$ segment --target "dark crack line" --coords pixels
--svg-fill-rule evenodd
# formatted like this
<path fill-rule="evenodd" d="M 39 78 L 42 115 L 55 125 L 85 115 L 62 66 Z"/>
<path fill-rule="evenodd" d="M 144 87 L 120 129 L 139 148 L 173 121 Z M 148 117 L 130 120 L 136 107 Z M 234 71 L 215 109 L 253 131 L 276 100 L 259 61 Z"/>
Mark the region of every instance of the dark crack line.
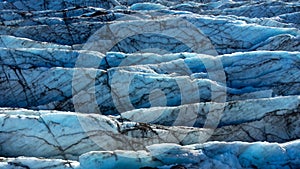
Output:
<path fill-rule="evenodd" d="M 68 159 L 62 147 L 57 140 L 55 136 L 48 125 L 47 124 L 44 120 L 42 116 L 40 114 L 39 118 L 40 117 L 42 123 L 44 124 L 48 131 L 51 135 L 58 146 L 59 147 L 57 147 L 59 151 L 60 151 L 62 156 L 63 156 L 64 160 L 66 160 L 69 166 L 70 167 L 74 169 L 72 165 L 71 164 L 71 163 Z"/>

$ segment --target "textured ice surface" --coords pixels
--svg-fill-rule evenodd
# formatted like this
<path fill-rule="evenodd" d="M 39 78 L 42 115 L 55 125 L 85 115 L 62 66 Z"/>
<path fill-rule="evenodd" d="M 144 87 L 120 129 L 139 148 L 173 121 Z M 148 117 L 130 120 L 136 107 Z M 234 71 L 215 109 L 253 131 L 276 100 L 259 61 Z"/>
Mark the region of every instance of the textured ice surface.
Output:
<path fill-rule="evenodd" d="M 3 80 L 0 86 L 1 97 L 0 102 L 1 106 L 38 108 L 43 109 L 55 109 L 73 111 L 72 95 L 77 99 L 75 104 L 89 104 L 89 98 L 83 90 L 90 90 L 94 87 L 98 90 L 94 95 L 101 112 L 105 114 L 115 114 L 131 110 L 135 107 L 144 108 L 151 106 L 151 90 L 162 90 L 166 98 L 160 97 L 153 99 L 164 105 L 173 106 L 201 101 L 218 101 L 218 96 L 228 100 L 238 100 L 251 99 L 281 95 L 299 95 L 300 79 L 299 63 L 300 57 L 298 52 L 275 52 L 261 51 L 245 53 L 238 53 L 218 56 L 226 77 L 226 85 L 222 79 L 221 74 L 217 74 L 213 77 L 209 77 L 207 70 L 214 70 L 217 63 L 212 57 L 188 53 L 163 55 L 145 54 L 145 62 L 139 54 L 126 55 L 119 53 L 110 53 L 104 56 L 96 52 L 83 51 L 42 49 L 33 49 L 29 51 L 25 49 L 12 49 L 2 48 L 0 55 L 3 64 L 0 75 Z M 89 58 L 83 65 L 79 65 L 75 63 L 78 57 Z M 94 107 L 85 107 L 79 111 L 87 112 L 97 112 Z M 88 68 L 93 62 L 98 62 L 100 69 Z M 129 99 L 133 106 L 127 105 L 128 101 L 122 98 Z M 132 62 L 141 64 L 132 66 Z M 120 61 L 124 66 L 118 67 Z M 93 75 L 97 80 L 92 80 Z M 77 67 L 87 67 L 82 69 Z M 135 83 L 127 83 L 133 81 Z"/>
<path fill-rule="evenodd" d="M 199 0 L 185 1 L 163 0 L 137 0 L 77 1 L 63 0 L 47 1 L 25 0 L 0 1 L 0 168 L 10 169 L 33 168 L 71 168 L 75 169 L 112 168 L 134 168 L 150 167 L 164 169 L 184 167 L 189 169 L 208 168 L 300 168 L 300 80 L 300 3 L 296 0 L 257 0 L 253 1 L 235 0 Z"/>
<path fill-rule="evenodd" d="M 271 166 L 277 168 L 288 166 L 294 168 L 300 165 L 299 158 L 299 141 L 286 142 L 281 144 L 262 142 L 248 143 L 240 142 L 210 142 L 202 144 L 195 144 L 196 143 L 202 143 L 203 133 L 209 134 L 209 130 L 187 127 L 166 127 L 154 125 L 146 125 L 145 123 L 119 122 L 115 118 L 98 115 L 94 115 L 78 114 L 69 112 L 47 111 L 33 111 L 22 109 L 1 109 L 1 155 L 13 157 L 22 156 L 26 156 L 69 159 L 78 160 L 79 157 L 80 167 L 87 168 L 120 168 L 126 164 L 131 168 L 136 168 L 144 166 L 159 166 L 177 164 L 189 164 L 195 166 L 212 166 L 216 165 L 220 167 L 224 166 L 236 168 L 249 167 L 254 167 L 263 168 Z M 277 130 L 265 130 L 267 136 L 269 134 L 268 138 L 284 137 L 284 132 L 291 133 L 297 131 L 296 136 L 299 134 L 299 117 L 295 117 L 296 112 L 289 115 L 283 111 L 275 111 L 274 117 L 269 116 L 270 119 L 276 120 L 276 116 L 283 120 L 290 121 L 288 118 L 296 120 L 290 124 L 291 126 L 298 125 L 290 131 L 284 131 L 281 133 L 268 133 L 271 132 L 277 132 L 280 127 L 290 127 L 274 123 L 269 125 L 265 123 L 261 124 L 266 128 L 271 127 Z M 31 166 L 38 169 L 38 165 L 47 165 L 47 160 L 31 158 L 27 159 L 21 158 L 2 160 L 1 165 L 8 167 L 14 163 Z M 215 134 L 212 135 L 211 140 L 215 139 L 221 141 L 226 140 L 228 141 L 229 129 L 223 130 L 223 134 L 222 139 L 218 134 L 222 128 L 218 128 Z M 240 122 L 241 126 L 245 124 L 245 133 L 247 130 L 248 135 L 254 135 L 248 141 L 252 141 L 256 132 L 246 128 L 251 126 L 251 123 L 244 122 Z M 71 165 L 79 166 L 76 162 L 68 163 L 54 159 L 58 166 L 67 168 Z M 184 145 L 193 143 L 193 145 L 181 147 L 178 142 L 181 137 L 180 144 Z M 247 141 L 245 136 L 241 132 L 238 136 L 243 138 Z M 142 146 L 146 146 L 147 151 L 142 151 Z M 158 144 L 156 143 L 167 143 L 165 142 L 178 144 Z M 103 150 L 100 152 L 90 152 L 88 151 L 96 151 Z M 231 107 L 239 108 L 235 104 Z M 252 126 L 258 128 L 258 124 Z M 269 100 L 270 104 L 275 101 Z M 28 144 L 33 141 L 35 144 Z M 288 100 L 294 98 L 285 98 Z M 291 104 L 290 109 L 293 109 Z"/>
<path fill-rule="evenodd" d="M 296 168 L 300 165 L 299 161 L 300 155 L 290 156 L 292 154 L 300 153 L 295 147 L 299 146 L 299 141 L 295 141 L 282 144 L 262 142 L 250 143 L 236 142 L 232 143 L 218 142 L 210 142 L 202 144 L 197 144 L 189 146 L 181 146 L 174 144 L 164 144 L 158 145 L 158 144 L 147 147 L 147 151 L 138 151 L 134 152 L 130 151 L 96 152 L 91 152 L 80 156 L 80 163 L 82 167 L 87 168 L 123 168 L 125 164 L 130 168 L 136 168 L 148 166 L 149 167 L 161 167 L 165 165 L 183 164 L 191 168 L 196 168 L 200 167 L 209 168 L 267 168 Z"/>

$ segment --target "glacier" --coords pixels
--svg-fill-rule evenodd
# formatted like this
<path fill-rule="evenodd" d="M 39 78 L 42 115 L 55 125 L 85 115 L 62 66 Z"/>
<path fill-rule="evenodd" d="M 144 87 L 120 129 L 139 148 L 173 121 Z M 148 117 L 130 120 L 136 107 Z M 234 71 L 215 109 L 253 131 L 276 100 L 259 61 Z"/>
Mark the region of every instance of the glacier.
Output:
<path fill-rule="evenodd" d="M 24 0 L 1 0 L 0 6 L 0 169 L 40 169 L 44 168 L 57 169 L 175 169 L 224 168 L 232 169 L 253 168 L 276 168 L 295 169 L 300 168 L 300 21 L 300 2 L 296 0 L 195 0 L 183 1 L 161 0 L 135 0 L 79 1 L 60 0 L 48 1 Z"/>

